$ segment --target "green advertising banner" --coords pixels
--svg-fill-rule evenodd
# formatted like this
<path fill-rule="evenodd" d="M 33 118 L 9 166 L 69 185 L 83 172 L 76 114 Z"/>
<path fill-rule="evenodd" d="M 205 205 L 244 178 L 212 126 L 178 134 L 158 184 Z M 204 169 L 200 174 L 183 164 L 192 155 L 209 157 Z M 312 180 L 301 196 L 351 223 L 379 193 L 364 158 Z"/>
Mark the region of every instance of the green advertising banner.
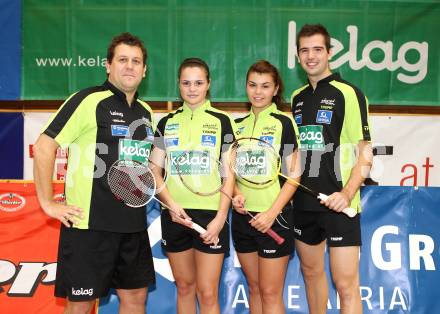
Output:
<path fill-rule="evenodd" d="M 176 80 L 178 66 L 184 58 L 194 56 L 204 58 L 210 66 L 212 79 L 211 92 L 213 101 L 245 101 L 245 77 L 248 66 L 260 59 L 266 59 L 280 68 L 286 87 L 285 99 L 289 99 L 292 91 L 306 82 L 305 75 L 296 60 L 296 34 L 304 23 L 323 23 L 331 34 L 334 54 L 330 66 L 343 77 L 361 88 L 373 104 L 422 105 L 440 105 L 440 71 L 439 54 L 440 6 L 438 0 L 428 1 L 263 1 L 224 0 L 220 1 L 192 0 L 121 1 L 109 0 L 69 1 L 23 0 L 22 99 L 62 99 L 79 89 L 100 84 L 105 78 L 104 66 L 107 46 L 113 36 L 125 31 L 131 32 L 143 39 L 149 52 L 147 77 L 139 90 L 145 100 L 177 100 L 178 96 Z"/>

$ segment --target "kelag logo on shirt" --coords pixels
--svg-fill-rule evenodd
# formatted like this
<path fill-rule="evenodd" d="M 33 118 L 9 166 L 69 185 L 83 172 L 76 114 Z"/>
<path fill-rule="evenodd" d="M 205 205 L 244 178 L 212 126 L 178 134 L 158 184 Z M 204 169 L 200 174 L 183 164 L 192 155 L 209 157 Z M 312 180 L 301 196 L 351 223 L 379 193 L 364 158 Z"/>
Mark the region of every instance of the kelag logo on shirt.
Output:
<path fill-rule="evenodd" d="M 255 176 L 266 175 L 267 166 L 265 154 L 263 150 L 250 150 L 238 152 L 236 159 L 236 167 L 238 172 L 240 176 L 244 177 Z"/>
<path fill-rule="evenodd" d="M 142 163 L 146 162 L 149 158 L 150 154 L 151 144 L 150 142 L 141 141 L 128 139 L 120 139 L 118 147 L 118 160 L 134 160 Z"/>
<path fill-rule="evenodd" d="M 178 168 L 180 173 L 184 175 L 210 175 L 210 156 L 208 151 L 170 151 L 171 169 L 171 175 L 178 175 L 177 168 Z"/>
<path fill-rule="evenodd" d="M 312 150 L 321 151 L 325 150 L 325 145 L 322 131 L 323 127 L 322 125 L 308 125 L 306 126 L 299 126 L 299 134 L 300 144 L 299 146 L 300 150 Z"/>

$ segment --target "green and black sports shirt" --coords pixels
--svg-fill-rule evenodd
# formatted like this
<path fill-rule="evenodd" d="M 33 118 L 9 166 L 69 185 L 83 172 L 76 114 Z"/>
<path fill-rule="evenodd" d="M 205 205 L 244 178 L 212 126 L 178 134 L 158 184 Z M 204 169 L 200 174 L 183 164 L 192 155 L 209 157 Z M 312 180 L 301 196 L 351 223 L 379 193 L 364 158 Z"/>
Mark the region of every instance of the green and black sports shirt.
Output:
<path fill-rule="evenodd" d="M 294 119 L 299 129 L 299 148 L 301 155 L 303 173 L 301 179 L 301 183 L 314 190 L 328 195 L 341 190 L 348 180 L 356 160 L 356 145 L 361 141 L 371 141 L 368 117 L 368 100 L 359 89 L 341 78 L 336 72 L 318 82 L 315 91 L 309 83 L 293 92 L 291 102 L 291 108 Z M 295 209 L 308 210 L 322 211 L 327 210 L 315 197 L 299 189 L 296 193 L 293 202 Z M 360 212 L 360 195 L 359 190 L 352 201 L 351 206 Z"/>
<path fill-rule="evenodd" d="M 191 177 L 187 180 L 196 180 L 198 186 L 202 187 L 205 192 L 214 191 L 220 184 L 218 173 L 218 168 L 214 160 L 221 160 L 221 153 L 226 152 L 229 146 L 235 139 L 237 131 L 234 121 L 228 114 L 212 107 L 208 99 L 204 104 L 193 110 L 185 103 L 178 109 L 162 118 L 158 124 L 155 137 L 155 146 L 166 152 L 168 162 L 166 170 L 167 171 L 166 184 L 172 198 L 184 208 L 189 209 L 218 210 L 220 201 L 220 192 L 210 196 L 202 196 L 194 194 L 183 185 L 178 175 L 177 168 L 186 176 Z"/>
<path fill-rule="evenodd" d="M 291 116 L 284 113 L 277 109 L 276 104 L 273 103 L 267 108 L 259 113 L 257 118 L 251 109 L 249 114 L 244 117 L 235 120 L 239 131 L 239 137 L 252 137 L 260 139 L 272 145 L 281 157 L 285 157 L 290 156 L 297 147 L 297 136 L 298 132 L 297 127 Z M 241 183 L 238 179 L 237 184 L 240 190 L 246 198 L 245 208 L 250 211 L 261 212 L 268 210 L 276 199 L 284 182 L 276 177 L 273 183 L 267 186 L 259 187 Z"/>
<path fill-rule="evenodd" d="M 143 162 L 148 159 L 154 135 L 152 120 L 153 116 L 151 108 L 144 102 L 138 99 L 136 94 L 131 106 L 127 103 L 125 94 L 107 81 L 102 85 L 82 90 L 70 96 L 64 103 L 44 128 L 43 133 L 51 137 L 62 147 L 68 147 L 68 154 L 67 173 L 65 179 L 65 191 L 67 204 L 77 206 L 83 209 L 85 217 L 78 225 L 73 226 L 77 228 L 109 231 L 116 232 L 137 232 L 146 229 L 146 221 L 145 208 L 131 208 L 115 198 L 109 188 L 107 181 L 108 168 L 118 159 L 131 159 Z"/>

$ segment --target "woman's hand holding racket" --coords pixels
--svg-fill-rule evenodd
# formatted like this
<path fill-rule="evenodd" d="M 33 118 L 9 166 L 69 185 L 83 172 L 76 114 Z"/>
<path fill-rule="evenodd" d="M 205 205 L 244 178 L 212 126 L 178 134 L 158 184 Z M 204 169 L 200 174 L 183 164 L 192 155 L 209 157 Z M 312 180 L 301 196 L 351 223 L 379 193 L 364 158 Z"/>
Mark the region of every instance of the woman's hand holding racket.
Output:
<path fill-rule="evenodd" d="M 336 192 L 329 195 L 326 199 L 325 196 L 323 200 L 321 197 L 321 204 L 322 204 L 331 209 L 337 212 L 343 212 L 349 215 L 344 211 L 348 211 L 345 209 L 348 209 L 350 203 L 350 199 L 348 195 L 347 195 L 343 192 Z"/>
<path fill-rule="evenodd" d="M 243 214 L 243 215 L 248 214 L 248 212 L 245 208 L 244 206 L 245 202 L 245 197 L 241 194 L 236 194 L 232 199 L 232 204 L 234 208 L 238 213 Z"/>
<path fill-rule="evenodd" d="M 270 210 L 268 210 L 264 212 L 261 212 L 256 215 L 251 219 L 250 224 L 259 231 L 263 233 L 266 233 L 271 227 L 274 223 L 278 215 L 277 213 L 274 213 Z"/>
<path fill-rule="evenodd" d="M 221 193 L 232 201 L 234 201 L 230 194 L 224 191 L 224 186 L 229 172 L 230 174 L 230 169 L 226 167 L 218 160 L 209 155 L 209 152 L 205 152 L 207 157 L 212 171 L 208 182 L 196 176 L 188 175 L 178 163 L 175 165 L 178 176 L 184 186 L 193 193 L 200 196 L 211 196 L 220 192 Z M 284 238 L 280 237 L 277 233 L 270 228 L 267 228 L 266 233 L 275 240 L 278 244 L 282 244 L 284 242 Z M 249 215 L 254 220 L 255 218 L 252 214 L 243 209 L 243 213 Z M 178 158 L 175 160 L 179 161 L 182 156 L 189 153 L 189 151 L 184 153 Z M 225 217 L 221 226 L 218 232 L 220 232 L 226 218 Z M 215 221 L 219 217 L 216 217 L 208 226 L 208 232 L 209 230 L 209 225 Z"/>
<path fill-rule="evenodd" d="M 175 215 L 175 218 L 180 217 L 182 224 L 187 226 L 202 234 L 206 232 L 204 228 L 190 220 L 188 216 L 183 215 L 184 211 L 177 204 L 172 209 L 154 196 L 157 192 L 156 180 L 150 168 L 146 165 L 133 160 L 117 160 L 110 168 L 107 175 L 107 179 L 110 189 L 117 199 L 123 201 L 127 206 L 137 208 L 143 207 L 153 199 L 155 199 L 165 208 L 169 209 L 171 213 Z"/>
<path fill-rule="evenodd" d="M 265 233 L 271 237 L 280 245 L 284 243 L 285 239 L 277 234 L 271 227 L 276 219 L 277 215 L 274 216 L 273 220 L 268 222 L 264 219 L 259 218 L 262 213 L 260 213 L 255 216 L 250 213 L 244 206 L 245 202 L 245 197 L 241 194 L 237 194 L 232 200 L 233 207 L 237 212 L 241 214 L 250 216 L 251 218 L 250 224 L 260 232 Z"/>
<path fill-rule="evenodd" d="M 178 204 L 174 202 L 170 202 L 166 208 L 169 209 L 170 214 L 172 221 L 183 225 L 187 227 L 192 228 L 193 224 L 192 219 L 190 216 L 188 216 L 184 209 Z"/>
<path fill-rule="evenodd" d="M 217 216 L 207 225 L 207 232 L 201 235 L 201 237 L 204 241 L 205 245 L 206 244 L 214 243 L 215 247 L 218 243 L 219 239 L 219 235 L 221 231 L 222 230 L 226 220 L 226 218 L 222 218 Z"/>

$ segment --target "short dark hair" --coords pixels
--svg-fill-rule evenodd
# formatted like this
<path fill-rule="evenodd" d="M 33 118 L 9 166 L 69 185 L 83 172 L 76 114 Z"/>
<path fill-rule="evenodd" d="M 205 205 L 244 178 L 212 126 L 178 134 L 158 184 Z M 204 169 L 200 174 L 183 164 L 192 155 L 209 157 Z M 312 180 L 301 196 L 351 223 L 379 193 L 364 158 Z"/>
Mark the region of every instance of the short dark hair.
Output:
<path fill-rule="evenodd" d="M 308 37 L 312 36 L 316 34 L 320 34 L 324 36 L 325 41 L 325 45 L 327 52 L 329 52 L 331 47 L 330 42 L 330 36 L 326 28 L 321 24 L 305 24 L 298 33 L 296 39 L 297 52 L 299 52 L 299 42 L 300 38 L 304 37 Z"/>
<path fill-rule="evenodd" d="M 261 74 L 265 73 L 269 74 L 272 78 L 274 82 L 275 86 L 278 86 L 278 90 L 276 95 L 272 97 L 272 100 L 280 110 L 283 103 L 283 99 L 284 85 L 281 77 L 277 68 L 266 60 L 260 60 L 255 63 L 251 65 L 247 72 L 246 79 L 246 84 L 248 80 L 251 73 L 256 73 Z"/>
<path fill-rule="evenodd" d="M 108 47 L 107 52 L 107 61 L 110 65 L 114 56 L 115 49 L 118 45 L 122 44 L 126 44 L 126 45 L 138 47 L 141 49 L 143 56 L 143 62 L 145 66 L 147 59 L 147 51 L 144 45 L 142 40 L 128 32 L 124 32 L 112 38 L 112 40 Z"/>
<path fill-rule="evenodd" d="M 207 81 L 210 82 L 210 72 L 209 67 L 206 62 L 201 59 L 197 57 L 191 57 L 183 60 L 180 65 L 178 71 L 178 78 L 180 81 L 181 74 L 184 69 L 189 67 L 193 67 L 200 68 L 205 72 Z M 210 92 L 208 89 L 206 97 L 210 99 Z"/>

